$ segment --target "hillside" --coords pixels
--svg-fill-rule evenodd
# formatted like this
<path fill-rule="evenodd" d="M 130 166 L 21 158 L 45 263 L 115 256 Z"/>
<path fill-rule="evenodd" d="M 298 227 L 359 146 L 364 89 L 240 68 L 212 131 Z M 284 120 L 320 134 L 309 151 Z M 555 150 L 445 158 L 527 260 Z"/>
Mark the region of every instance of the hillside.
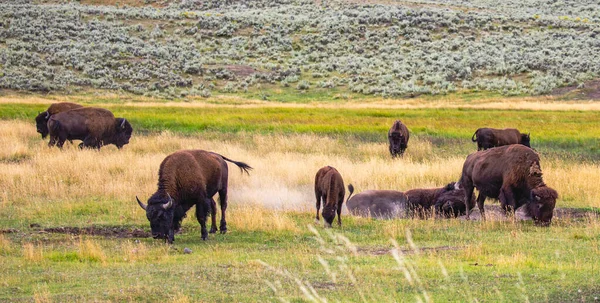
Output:
<path fill-rule="evenodd" d="M 62 1 L 0 0 L 0 88 L 21 91 L 74 93 L 95 89 L 118 91 L 157 97 L 209 96 L 215 94 L 262 92 L 259 96 L 264 99 L 279 92 L 311 92 L 334 91 L 343 94 L 362 94 L 389 97 L 409 97 L 424 94 L 483 91 L 510 95 L 569 94 L 573 97 L 593 98 L 597 95 L 600 72 L 600 4 L 593 1 L 560 1 L 550 0 L 493 2 L 481 0 L 381 1 L 318 1 L 307 0 L 249 1 L 168 1 L 102 0 Z"/>

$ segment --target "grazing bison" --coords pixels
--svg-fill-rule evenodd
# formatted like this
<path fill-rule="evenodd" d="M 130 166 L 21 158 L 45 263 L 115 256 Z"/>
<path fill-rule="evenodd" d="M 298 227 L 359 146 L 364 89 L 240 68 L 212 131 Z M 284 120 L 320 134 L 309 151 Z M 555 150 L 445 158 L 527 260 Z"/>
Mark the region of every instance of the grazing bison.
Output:
<path fill-rule="evenodd" d="M 407 197 L 403 192 L 392 190 L 367 190 L 356 195 L 347 201 L 347 208 L 352 215 L 359 216 L 383 219 L 389 219 L 401 217 L 405 217 L 407 213 Z"/>
<path fill-rule="evenodd" d="M 53 115 L 73 109 L 78 108 L 82 108 L 83 106 L 74 103 L 66 102 L 59 103 L 55 103 L 51 105 L 46 111 L 42 112 L 35 117 L 37 132 L 41 134 L 42 139 L 46 138 L 49 132 L 47 124 L 49 118 Z"/>
<path fill-rule="evenodd" d="M 519 130 L 510 128 L 504 129 L 484 128 L 480 128 L 472 135 L 472 141 L 477 143 L 478 150 L 485 150 L 490 148 L 495 147 L 513 144 L 521 144 L 525 146 L 530 147 L 530 135 L 520 133 Z"/>
<path fill-rule="evenodd" d="M 455 187 L 464 188 L 466 201 L 472 198 L 474 187 L 480 191 L 477 200 L 477 205 L 484 220 L 484 202 L 487 197 L 500 199 L 501 206 L 505 212 L 513 212 L 518 208 L 526 204 L 526 211 L 534 220 L 536 224 L 545 226 L 550 225 L 558 193 L 543 182 L 539 156 L 536 152 L 525 146 L 516 144 L 488 149 L 470 154 L 464 163 L 461 178 Z M 471 210 L 467 209 L 466 214 L 468 219 Z"/>
<path fill-rule="evenodd" d="M 207 237 L 206 220 L 210 210 L 212 213 L 212 222 L 211 233 L 216 232 L 216 206 L 213 197 L 218 192 L 221 210 L 220 233 L 227 232 L 226 218 L 228 179 L 228 167 L 226 161 L 233 163 L 246 173 L 252 168 L 245 163 L 232 160 L 216 153 L 200 150 L 180 150 L 166 157 L 160 165 L 158 186 L 158 190 L 149 198 L 146 206 L 136 197 L 138 204 L 146 211 L 146 215 L 150 223 L 153 238 L 166 239 L 168 243 L 174 242 L 174 234 L 181 228 L 181 222 L 192 205 L 196 207 L 196 216 L 201 228 L 201 236 L 204 241 Z"/>
<path fill-rule="evenodd" d="M 56 145 L 61 148 L 66 140 L 82 140 L 80 147 L 87 147 L 100 149 L 102 145 L 115 144 L 119 149 L 129 142 L 132 132 L 132 128 L 129 122 L 123 118 L 115 118 L 112 112 L 105 109 L 88 107 L 84 107 L 59 113 L 51 116 L 48 122 L 48 126 L 50 137 L 49 147 Z"/>
<path fill-rule="evenodd" d="M 321 199 L 323 202 L 323 208 L 322 215 L 325 221 L 327 227 L 331 227 L 337 211 L 338 223 L 341 227 L 341 211 L 344 200 L 345 192 L 344 183 L 341 175 L 336 169 L 330 166 L 325 166 L 318 171 L 315 177 L 316 215 L 316 221 L 319 221 L 319 212 L 321 205 Z M 351 183 L 348 188 L 350 193 L 349 198 L 352 194 L 353 190 Z"/>
<path fill-rule="evenodd" d="M 409 138 L 409 132 L 407 128 L 400 120 L 396 120 L 388 132 L 389 148 L 390 154 L 391 152 L 392 157 L 397 157 L 398 155 L 402 156 L 404 152 L 407 147 L 407 145 Z"/>
<path fill-rule="evenodd" d="M 463 189 L 455 189 L 455 183 L 453 182 L 446 186 L 444 191 L 439 194 L 436 198 L 434 203 L 434 207 L 438 215 L 445 217 L 457 217 L 462 215 L 466 213 L 465 193 Z M 469 211 L 475 206 L 475 199 L 471 198 L 469 205 Z"/>

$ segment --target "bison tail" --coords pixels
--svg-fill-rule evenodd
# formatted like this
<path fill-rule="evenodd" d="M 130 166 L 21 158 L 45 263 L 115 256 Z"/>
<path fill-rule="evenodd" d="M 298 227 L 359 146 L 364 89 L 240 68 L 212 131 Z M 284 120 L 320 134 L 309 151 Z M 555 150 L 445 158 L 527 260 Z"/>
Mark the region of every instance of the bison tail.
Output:
<path fill-rule="evenodd" d="M 349 184 L 348 187 L 349 194 L 347 200 L 346 199 L 346 204 L 347 204 L 354 191 L 354 188 L 352 184 Z"/>
<path fill-rule="evenodd" d="M 246 163 L 232 160 L 224 156 L 220 155 L 223 159 L 229 162 L 233 163 L 239 167 L 241 171 L 246 172 L 248 175 L 250 170 L 254 169 L 247 164 Z"/>
<path fill-rule="evenodd" d="M 477 142 L 476 136 L 477 134 L 478 129 L 473 135 L 471 139 L 472 139 L 472 142 Z"/>

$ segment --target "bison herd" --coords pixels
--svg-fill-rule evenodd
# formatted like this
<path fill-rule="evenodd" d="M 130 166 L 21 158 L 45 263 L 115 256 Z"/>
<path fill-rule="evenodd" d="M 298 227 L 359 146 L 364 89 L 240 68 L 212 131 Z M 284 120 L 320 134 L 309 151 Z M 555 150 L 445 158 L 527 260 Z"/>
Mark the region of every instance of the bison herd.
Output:
<path fill-rule="evenodd" d="M 479 128 L 473 136 L 472 141 L 477 142 L 477 152 L 468 155 L 464 163 L 460 179 L 439 188 L 408 190 L 404 192 L 393 190 L 367 190 L 353 196 L 354 187 L 349 183 L 346 207 L 353 215 L 387 219 L 398 218 L 427 218 L 432 216 L 455 217 L 466 214 L 467 220 L 474 205 L 473 190 L 478 189 L 477 205 L 484 219 L 484 202 L 487 197 L 498 199 L 505 213 L 513 214 L 517 208 L 524 206 L 525 211 L 537 225 L 548 226 L 551 222 L 558 193 L 544 183 L 538 154 L 530 148 L 530 136 L 515 129 L 505 129 Z M 201 238 L 206 241 L 208 233 L 206 223 L 209 213 L 212 219 L 210 233 L 216 233 L 216 203 L 212 196 L 218 193 L 221 212 L 219 231 L 224 234 L 227 230 L 226 217 L 228 181 L 228 161 L 234 164 L 247 173 L 253 168 L 245 163 L 232 160 L 219 154 L 202 150 L 180 150 L 169 155 L 162 161 L 158 175 L 158 190 L 144 203 L 136 197 L 139 206 L 144 209 L 150 223 L 152 236 L 172 243 L 188 210 L 195 205 L 196 216 L 201 228 Z M 115 118 L 111 112 L 103 108 L 85 107 L 72 103 L 64 102 L 54 104 L 35 118 L 37 130 L 44 137 L 50 136 L 49 148 L 56 145 L 61 149 L 66 140 L 82 140 L 78 147 L 100 149 L 103 145 L 114 144 L 119 149 L 128 144 L 133 130 L 126 118 Z M 318 171 L 315 177 L 316 221 L 320 220 L 319 212 L 323 203 L 321 215 L 329 228 L 337 215 L 337 221 L 340 226 L 342 207 L 346 195 L 344 182 L 340 173 L 332 166 L 325 166 Z M 400 120 L 396 120 L 388 132 L 389 150 L 392 157 L 402 157 L 408 145 L 409 130 Z"/>

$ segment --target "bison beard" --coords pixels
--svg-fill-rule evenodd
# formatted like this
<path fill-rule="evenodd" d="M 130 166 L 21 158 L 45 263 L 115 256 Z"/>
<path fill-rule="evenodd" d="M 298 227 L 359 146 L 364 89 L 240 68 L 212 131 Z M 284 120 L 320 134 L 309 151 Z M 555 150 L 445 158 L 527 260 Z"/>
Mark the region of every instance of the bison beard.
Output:
<path fill-rule="evenodd" d="M 484 128 L 479 128 L 472 136 L 472 141 L 477 143 L 478 150 L 485 150 L 490 148 L 508 145 L 513 144 L 521 144 L 525 146 L 530 147 L 530 134 L 522 134 L 519 130 L 511 128 L 504 129 Z"/>
<path fill-rule="evenodd" d="M 502 207 L 506 213 L 513 213 L 518 208 L 526 204 L 526 210 L 533 219 L 537 225 L 550 225 L 552 218 L 553 212 L 558 195 L 556 191 L 546 186 L 543 182 L 538 153 L 527 147 L 522 145 L 508 145 L 470 154 L 464 163 L 461 177 L 456 187 L 464 188 L 466 201 L 472 198 L 474 187 L 480 191 L 476 201 L 483 219 L 485 219 L 484 208 L 484 200 L 488 197 L 499 199 Z M 468 208 L 466 214 L 468 220 L 470 212 Z"/>
<path fill-rule="evenodd" d="M 128 144 L 133 130 L 129 122 L 123 118 L 115 118 L 111 111 L 100 108 L 85 107 L 62 112 L 52 116 L 48 122 L 48 126 L 50 137 L 49 147 L 56 145 L 61 148 L 66 140 L 83 140 L 79 147 L 87 147 L 100 149 L 102 145 L 115 144 L 119 149 Z"/>
<path fill-rule="evenodd" d="M 206 220 L 210 210 L 212 218 L 211 234 L 216 232 L 216 204 L 212 197 L 218 192 L 221 211 L 221 220 L 219 228 L 222 234 L 227 231 L 225 214 L 227 206 L 228 170 L 227 161 L 235 164 L 244 172 L 248 173 L 252 168 L 245 163 L 232 160 L 218 154 L 202 150 L 182 150 L 167 156 L 160 165 L 158 189 L 148 200 L 146 206 L 136 197 L 138 204 L 146 211 L 146 215 L 150 223 L 153 237 L 163 239 L 170 243 L 174 242 L 174 234 L 181 228 L 181 222 L 192 205 L 196 207 L 196 216 L 201 228 L 202 239 L 206 240 L 208 233 L 206 229 Z"/>
<path fill-rule="evenodd" d="M 82 108 L 83 106 L 74 103 L 66 102 L 57 103 L 53 104 L 45 111 L 39 114 L 35 117 L 37 133 L 41 133 L 42 139 L 46 138 L 49 133 L 49 129 L 48 128 L 47 123 L 51 116 L 66 111 L 77 108 Z"/>
<path fill-rule="evenodd" d="M 316 215 L 316 221 L 319 221 L 319 212 L 321 204 L 321 199 L 323 202 L 323 210 L 322 215 L 326 223 L 326 226 L 331 227 L 337 211 L 338 223 L 341 227 L 341 211 L 345 193 L 344 183 L 342 177 L 336 169 L 330 166 L 327 166 L 320 169 L 317 173 L 315 177 Z M 353 191 L 352 185 L 350 183 L 349 190 L 351 195 Z"/>
<path fill-rule="evenodd" d="M 403 156 L 403 154 L 406 149 L 410 134 L 407 128 L 400 120 L 396 120 L 388 132 L 389 148 L 390 153 L 392 157 Z"/>

